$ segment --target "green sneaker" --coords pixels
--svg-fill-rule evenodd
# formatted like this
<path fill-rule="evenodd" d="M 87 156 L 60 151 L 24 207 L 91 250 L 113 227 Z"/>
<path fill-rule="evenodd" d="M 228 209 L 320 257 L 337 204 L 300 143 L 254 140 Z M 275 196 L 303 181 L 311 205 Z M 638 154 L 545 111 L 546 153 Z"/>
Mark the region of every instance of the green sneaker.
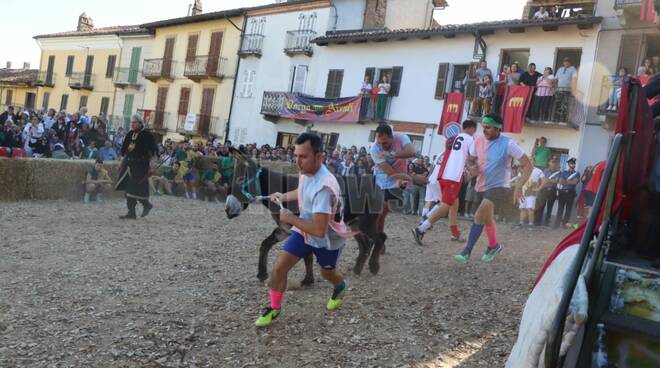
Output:
<path fill-rule="evenodd" d="M 502 251 L 503 247 L 498 243 L 495 248 L 488 248 L 486 252 L 482 257 L 482 261 L 489 262 L 493 260 L 494 256 L 498 253 Z"/>
<path fill-rule="evenodd" d="M 280 309 L 274 309 L 270 307 L 268 307 L 262 315 L 256 320 L 255 325 L 258 327 L 264 327 L 269 326 L 272 322 L 272 321 L 278 317 L 280 313 Z"/>
<path fill-rule="evenodd" d="M 462 252 L 462 253 L 455 255 L 454 255 L 453 259 L 458 262 L 463 264 L 468 263 L 468 262 L 470 258 L 470 255 L 471 254 Z"/>
<path fill-rule="evenodd" d="M 333 294 L 327 304 L 327 310 L 329 311 L 333 311 L 340 307 L 342 305 L 343 301 L 343 297 L 347 290 L 347 285 L 346 285 L 338 292 L 333 290 Z"/>

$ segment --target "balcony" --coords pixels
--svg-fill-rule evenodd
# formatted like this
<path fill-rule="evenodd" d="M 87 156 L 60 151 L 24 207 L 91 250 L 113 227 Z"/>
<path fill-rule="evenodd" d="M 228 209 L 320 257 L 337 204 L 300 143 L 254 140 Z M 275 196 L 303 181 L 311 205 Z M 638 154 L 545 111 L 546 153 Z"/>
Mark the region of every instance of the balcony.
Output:
<path fill-rule="evenodd" d="M 363 124 L 371 122 L 383 122 L 389 119 L 389 113 L 392 96 L 385 96 L 380 105 L 379 106 L 378 97 L 374 98 L 370 95 L 362 96 L 360 110 L 359 122 Z"/>
<path fill-rule="evenodd" d="M 185 63 L 184 76 L 196 82 L 198 82 L 204 79 L 209 79 L 220 80 L 226 76 L 226 70 L 228 63 L 228 58 L 203 56 L 198 56 L 193 59 Z"/>
<path fill-rule="evenodd" d="M 109 133 L 116 133 L 119 128 L 123 128 L 125 132 L 126 131 L 130 130 L 130 122 L 131 116 L 114 115 L 110 115 L 107 119 L 106 124 L 106 131 Z"/>
<path fill-rule="evenodd" d="M 245 34 L 238 54 L 242 57 L 249 56 L 255 56 L 259 58 L 262 56 L 262 50 L 264 38 L 264 35 L 260 34 Z"/>
<path fill-rule="evenodd" d="M 171 59 L 145 59 L 144 62 L 142 75 L 148 80 L 155 82 L 162 79 L 173 81 L 175 77 L 174 72 L 177 62 Z"/>
<path fill-rule="evenodd" d="M 197 114 L 194 121 L 187 121 L 187 115 L 178 115 L 177 124 L 177 132 L 186 135 L 192 135 L 204 137 L 207 137 L 214 132 L 220 121 L 220 117 L 214 116 Z"/>
<path fill-rule="evenodd" d="M 72 73 L 69 79 L 69 87 L 72 89 L 80 90 L 82 89 L 92 91 L 94 88 L 94 75 L 90 73 Z"/>
<path fill-rule="evenodd" d="M 587 111 L 586 107 L 583 103 L 583 95 L 578 92 L 577 97 L 573 94 L 569 95 L 562 100 L 557 99 L 557 93 L 548 107 L 540 111 L 533 110 L 534 103 L 533 102 L 527 115 L 525 125 L 533 127 L 568 129 L 573 129 L 578 130 L 586 121 Z M 466 105 L 468 109 L 468 116 L 475 121 L 480 121 L 483 112 L 481 108 L 473 106 L 475 100 L 467 100 Z"/>
<path fill-rule="evenodd" d="M 138 69 L 124 68 L 118 68 L 115 72 L 113 79 L 114 86 L 121 89 L 131 88 L 132 89 L 141 90 L 142 84 L 139 80 L 139 76 L 140 72 Z"/>
<path fill-rule="evenodd" d="M 297 31 L 287 31 L 286 42 L 286 46 L 283 52 L 289 56 L 291 56 L 299 54 L 303 54 L 307 56 L 312 56 L 313 52 L 313 47 L 310 41 L 316 37 L 317 33 L 312 30 L 299 30 Z"/>
<path fill-rule="evenodd" d="M 614 5 L 614 9 L 618 10 L 630 7 L 640 7 L 641 9 L 642 0 L 615 0 Z"/>
<path fill-rule="evenodd" d="M 56 74 L 52 72 L 42 71 L 44 72 L 39 72 L 35 77 L 34 81 L 31 83 L 35 86 L 42 87 L 54 87 L 56 76 Z"/>
<path fill-rule="evenodd" d="M 158 132 L 162 132 L 167 131 L 168 123 L 170 119 L 171 115 L 169 112 L 154 110 L 142 109 L 138 109 L 136 113 L 142 117 L 145 124 L 145 128 L 154 131 Z"/>

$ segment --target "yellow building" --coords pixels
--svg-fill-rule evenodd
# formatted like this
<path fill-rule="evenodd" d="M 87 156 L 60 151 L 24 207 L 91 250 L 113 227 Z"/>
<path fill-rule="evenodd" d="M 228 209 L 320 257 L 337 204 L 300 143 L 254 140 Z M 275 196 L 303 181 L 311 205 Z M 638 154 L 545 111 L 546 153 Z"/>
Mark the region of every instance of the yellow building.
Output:
<path fill-rule="evenodd" d="M 235 9 L 225 11 L 202 14 L 144 24 L 142 27 L 154 32 L 155 36 L 150 57 L 143 62 L 143 76 L 150 81 L 147 85 L 145 95 L 145 117 L 150 128 L 156 133 L 173 136 L 180 140 L 181 134 L 199 137 L 215 136 L 224 139 L 230 108 L 238 59 L 237 54 L 241 40 L 241 32 L 244 20 L 244 9 Z"/>
<path fill-rule="evenodd" d="M 39 71 L 34 69 L 29 69 L 29 64 L 26 63 L 23 69 L 18 69 L 4 68 L 0 69 L 0 113 L 6 111 L 8 106 L 14 106 L 16 115 L 21 110 L 39 108 L 36 105 L 37 85 L 39 84 Z"/>
<path fill-rule="evenodd" d="M 149 32 L 137 26 L 125 26 L 94 28 L 92 20 L 83 13 L 79 18 L 77 31 L 34 36 L 41 49 L 40 74 L 43 80 L 38 90 L 37 106 L 65 110 L 70 113 L 79 111 L 83 107 L 87 107 L 89 116 L 97 115 L 105 117 L 112 112 L 116 90 L 113 82 L 122 52 L 121 36 L 129 34 L 147 34 Z"/>

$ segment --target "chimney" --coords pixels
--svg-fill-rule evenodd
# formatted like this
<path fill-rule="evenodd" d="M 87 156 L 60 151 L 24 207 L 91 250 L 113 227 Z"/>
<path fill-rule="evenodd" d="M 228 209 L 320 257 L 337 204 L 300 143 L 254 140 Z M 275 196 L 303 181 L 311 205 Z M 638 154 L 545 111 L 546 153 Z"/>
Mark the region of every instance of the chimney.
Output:
<path fill-rule="evenodd" d="M 28 62 L 24 62 L 23 65 L 23 69 L 26 70 L 30 69 L 30 63 Z"/>
<path fill-rule="evenodd" d="M 6 67 L 7 69 L 11 69 L 12 65 L 11 61 L 7 61 L 6 63 Z"/>
<path fill-rule="evenodd" d="M 195 0 L 192 10 L 192 16 L 196 16 L 202 14 L 202 7 L 201 0 Z"/>
<path fill-rule="evenodd" d="M 377 29 L 385 27 L 385 23 L 387 4 L 387 0 L 366 0 L 366 9 L 364 14 L 363 29 Z"/>
<path fill-rule="evenodd" d="M 77 31 L 88 31 L 93 29 L 94 27 L 93 20 L 91 17 L 87 16 L 85 12 L 83 12 L 79 17 L 77 29 Z"/>

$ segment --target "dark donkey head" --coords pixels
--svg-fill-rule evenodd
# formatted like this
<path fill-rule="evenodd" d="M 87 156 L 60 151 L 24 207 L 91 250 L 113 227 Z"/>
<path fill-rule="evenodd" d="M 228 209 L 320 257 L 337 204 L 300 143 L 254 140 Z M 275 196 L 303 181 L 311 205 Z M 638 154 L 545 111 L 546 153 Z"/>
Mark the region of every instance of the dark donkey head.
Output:
<path fill-rule="evenodd" d="M 241 211 L 246 210 L 250 203 L 255 201 L 262 195 L 260 186 L 261 175 L 265 169 L 260 166 L 241 152 L 233 147 L 229 150 L 235 161 L 231 186 L 226 202 L 225 211 L 229 219 L 231 219 L 240 215 Z"/>

